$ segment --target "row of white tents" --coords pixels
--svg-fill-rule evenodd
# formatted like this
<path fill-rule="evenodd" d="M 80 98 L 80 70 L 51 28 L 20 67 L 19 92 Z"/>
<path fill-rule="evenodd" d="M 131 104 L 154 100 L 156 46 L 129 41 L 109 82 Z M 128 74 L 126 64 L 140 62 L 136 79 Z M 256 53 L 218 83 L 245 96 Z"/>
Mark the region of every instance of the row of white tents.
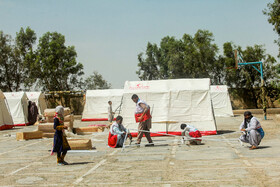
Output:
<path fill-rule="evenodd" d="M 173 79 L 169 80 L 141 81 L 126 81 L 123 89 L 87 90 L 86 95 L 86 101 L 82 117 L 82 121 L 104 121 L 108 120 L 108 101 L 112 101 L 113 105 L 112 107 L 116 113 L 115 117 L 119 114 L 123 116 L 124 120 L 124 125 L 133 131 L 137 131 L 137 124 L 134 117 L 135 104 L 131 99 L 132 94 L 136 94 L 150 105 L 153 118 L 152 119 L 153 124 L 152 131 L 158 132 L 179 133 L 180 131 L 179 127 L 181 123 L 190 123 L 198 128 L 205 134 L 216 134 L 217 130 L 215 122 L 215 116 L 228 117 L 233 115 L 232 108 L 227 87 L 223 85 L 215 86 L 210 86 L 210 79 Z M 15 125 L 25 125 L 29 123 L 27 119 L 28 113 L 27 108 L 28 100 L 35 102 L 41 115 L 46 108 L 45 95 L 40 92 L 8 92 L 3 94 L 0 90 L 0 130 Z"/>
<path fill-rule="evenodd" d="M 14 126 L 23 126 L 28 125 L 28 100 L 35 102 L 38 107 L 39 113 L 40 114 L 44 113 L 43 112 L 47 107 L 44 94 L 40 92 L 8 92 L 2 93 L 4 92 L 0 91 L 0 130 L 12 128 Z"/>
<path fill-rule="evenodd" d="M 137 131 L 137 124 L 134 117 L 135 104 L 131 99 L 132 94 L 136 94 L 150 105 L 152 114 L 152 121 L 153 123 L 151 131 L 175 134 L 180 132 L 179 128 L 181 123 L 190 123 L 202 131 L 203 134 L 216 134 L 217 130 L 214 116 L 228 117 L 233 115 L 232 108 L 228 92 L 227 86 L 210 86 L 210 79 L 174 79 L 172 80 L 138 81 L 126 81 L 123 89 L 95 90 L 88 90 L 86 93 L 86 101 L 82 117 L 82 121 L 98 121 L 107 120 L 108 112 L 108 100 L 112 101 L 113 104 L 112 109 L 118 109 L 115 113 L 122 115 L 124 125 L 133 131 Z"/>

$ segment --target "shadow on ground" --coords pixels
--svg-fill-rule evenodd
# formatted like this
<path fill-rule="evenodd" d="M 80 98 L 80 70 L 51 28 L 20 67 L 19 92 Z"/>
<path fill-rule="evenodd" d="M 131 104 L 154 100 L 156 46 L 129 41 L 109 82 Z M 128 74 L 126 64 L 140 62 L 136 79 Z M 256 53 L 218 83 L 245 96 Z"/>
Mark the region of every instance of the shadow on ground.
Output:
<path fill-rule="evenodd" d="M 93 163 L 95 162 L 75 162 L 73 163 L 69 163 L 69 165 L 83 165 Z"/>
<path fill-rule="evenodd" d="M 235 114 L 234 117 L 242 116 L 240 114 Z"/>
<path fill-rule="evenodd" d="M 237 131 L 227 130 L 218 130 L 217 132 L 218 136 L 220 134 L 224 134 L 236 132 Z"/>
<path fill-rule="evenodd" d="M 258 149 L 262 149 L 271 148 L 271 146 L 259 146 Z"/>

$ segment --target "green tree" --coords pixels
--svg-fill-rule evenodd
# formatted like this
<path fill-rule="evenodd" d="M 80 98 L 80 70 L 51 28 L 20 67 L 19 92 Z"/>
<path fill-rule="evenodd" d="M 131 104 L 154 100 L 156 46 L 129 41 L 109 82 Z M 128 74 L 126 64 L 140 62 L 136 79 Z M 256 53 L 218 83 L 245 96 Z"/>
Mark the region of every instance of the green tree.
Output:
<path fill-rule="evenodd" d="M 224 61 L 228 67 L 233 67 L 235 63 L 233 52 L 234 49 L 238 49 L 238 51 L 242 54 L 244 62 L 256 62 L 263 61 L 263 66 L 264 80 L 268 89 L 271 86 L 270 81 L 274 80 L 276 75 L 276 59 L 270 55 L 265 52 L 264 46 L 261 45 L 247 46 L 244 51 L 240 46 L 236 47 L 233 43 L 228 42 L 224 44 Z M 260 74 L 253 66 L 249 65 L 244 65 L 246 66 L 241 66 L 237 69 L 230 69 L 226 70 L 225 79 L 225 83 L 229 86 L 233 88 L 241 88 L 244 90 L 240 90 L 240 95 L 247 95 L 251 99 L 252 99 L 254 104 L 257 109 L 258 105 L 258 100 L 260 100 L 261 96 L 260 90 L 256 89 L 261 87 L 261 78 Z M 260 69 L 259 65 L 255 65 L 256 68 Z"/>
<path fill-rule="evenodd" d="M 267 7 L 269 8 L 263 11 L 264 14 L 268 16 L 268 22 L 273 25 L 273 30 L 277 33 L 279 37 L 277 41 L 274 41 L 278 44 L 279 48 L 279 52 L 278 57 L 280 57 L 280 0 L 274 0 L 274 2 L 272 3 L 268 3 Z"/>
<path fill-rule="evenodd" d="M 84 74 L 83 70 L 83 66 L 81 63 L 77 63 L 76 59 L 77 55 L 74 46 L 65 46 L 65 38 L 62 34 L 55 32 L 52 33 L 48 32 L 39 39 L 38 47 L 36 53 L 36 62 L 34 66 L 35 76 L 38 80 L 38 85 L 45 90 L 50 90 L 54 91 L 63 90 L 72 90 L 77 88 L 81 88 L 82 84 L 82 80 L 81 75 Z"/>
<path fill-rule="evenodd" d="M 103 89 L 107 89 L 111 88 L 111 84 L 107 82 L 107 81 L 103 79 L 102 75 L 100 74 L 96 71 L 94 71 L 92 75 L 91 75 L 87 78 L 85 79 L 84 84 L 84 89 L 88 90 Z"/>
<path fill-rule="evenodd" d="M 183 39 L 185 47 L 184 54 L 185 64 L 186 70 L 187 68 L 186 74 L 189 74 L 188 78 L 210 78 L 212 82 L 213 83 L 218 84 L 216 81 L 220 79 L 216 79 L 219 75 L 220 71 L 215 70 L 220 67 L 216 64 L 214 63 L 219 63 L 217 55 L 218 53 L 218 48 L 216 44 L 212 42 L 214 42 L 214 37 L 212 33 L 206 30 L 198 30 L 194 37 L 184 34 Z"/>
<path fill-rule="evenodd" d="M 32 71 L 32 67 L 34 64 L 35 55 L 33 52 L 33 46 L 36 41 L 36 33 L 28 27 L 25 31 L 22 27 L 19 33 L 16 33 L 16 38 L 14 41 L 9 35 L 5 35 L 1 30 L 1 48 L 1 52 L 0 57 L 1 55 L 0 71 L 1 83 L 1 88 L 5 91 L 11 91 L 28 90 L 32 85 L 35 81 L 35 79 L 32 79 L 31 73 Z"/>
<path fill-rule="evenodd" d="M 280 0 L 274 0 L 272 3 L 268 3 L 267 7 L 269 8 L 263 11 L 264 14 L 268 16 L 268 22 L 273 25 L 273 30 L 279 35 L 278 40 L 275 40 L 275 43 L 277 43 L 279 47 L 278 57 L 280 57 Z M 279 89 L 280 88 L 280 84 L 278 80 L 277 81 L 273 81 L 272 85 L 274 85 L 275 89 Z M 279 63 L 276 67 L 276 72 L 277 70 L 278 76 L 275 78 L 279 79 L 280 77 L 280 65 Z"/>
<path fill-rule="evenodd" d="M 170 78 L 206 78 L 210 77 L 214 84 L 219 84 L 223 82 L 222 78 L 223 74 L 221 74 L 224 67 L 223 59 L 217 55 L 218 51 L 217 45 L 213 43 L 214 39 L 213 34 L 206 30 L 198 30 L 194 37 L 185 33 L 182 38 L 178 40 L 173 37 L 167 36 L 162 39 L 159 47 L 155 44 L 148 43 L 145 55 L 141 52 L 138 56 L 139 63 L 138 64 L 139 70 L 136 72 L 141 80 L 167 79 Z"/>
<path fill-rule="evenodd" d="M 154 80 L 162 78 L 159 72 L 160 71 L 159 67 L 160 63 L 160 52 L 156 44 L 152 44 L 149 42 L 148 42 L 146 51 L 145 56 L 146 54 L 146 58 L 142 57 L 144 56 L 143 52 L 138 55 L 138 59 L 139 63 L 138 62 L 139 70 L 136 72 L 141 80 Z"/>
<path fill-rule="evenodd" d="M 160 71 L 162 75 L 161 77 L 168 78 L 183 78 L 185 75 L 185 71 L 183 59 L 183 54 L 184 48 L 183 44 L 181 40 L 178 40 L 173 37 L 165 36 L 161 41 L 160 45 L 161 59 L 160 57 L 161 66 L 160 64 L 161 69 Z"/>
<path fill-rule="evenodd" d="M 275 78 L 276 72 L 276 59 L 272 56 L 266 53 L 263 45 L 247 46 L 244 51 L 240 46 L 236 47 L 233 43 L 228 42 L 224 44 L 224 60 L 227 67 L 231 67 L 235 66 L 235 61 L 233 52 L 235 48 L 242 54 L 244 62 L 257 62 L 262 61 L 263 65 L 264 81 L 267 83 Z M 251 89 L 255 87 L 260 87 L 261 83 L 260 78 L 261 80 L 260 74 L 253 66 L 249 65 L 239 66 L 238 70 L 232 69 L 226 70 L 225 82 L 231 87 L 242 88 L 246 88 Z M 255 65 L 256 68 L 260 69 L 259 65 Z"/>
<path fill-rule="evenodd" d="M 2 32 L 4 31 L 0 31 L 0 81 L 0 89 L 3 91 L 10 91 L 10 92 L 15 90 L 14 77 L 14 72 L 13 70 L 15 65 L 13 56 L 13 52 L 12 39 L 10 35 L 7 35 Z"/>
<path fill-rule="evenodd" d="M 23 85 L 26 90 L 29 90 L 30 88 L 36 81 L 35 77 L 33 75 L 34 70 L 34 66 L 36 55 L 33 51 L 33 45 L 35 45 L 36 41 L 36 35 L 34 31 L 28 27 L 27 27 L 25 31 L 22 27 L 20 30 L 16 35 L 14 51 L 14 58 L 16 66 L 14 68 L 17 73 L 16 72 L 15 82 L 18 88 Z"/>
<path fill-rule="evenodd" d="M 245 90 L 244 95 L 250 96 L 249 98 L 254 100 L 255 107 L 257 107 L 260 96 L 260 92 L 257 88 L 261 87 L 260 73 L 251 66 L 243 66 L 236 70 L 233 67 L 235 66 L 234 51 L 236 49 L 243 55 L 243 59 L 247 62 L 252 62 L 263 61 L 264 79 L 267 84 L 267 89 L 270 85 L 270 81 L 274 80 L 276 75 L 276 60 L 270 55 L 265 52 L 264 46 L 260 45 L 249 46 L 244 50 L 239 46 L 235 46 L 232 42 L 227 42 L 223 45 L 224 55 L 218 55 L 219 51 L 217 46 L 214 42 L 214 37 L 212 33 L 206 30 L 198 30 L 194 36 L 185 33 L 182 38 L 178 40 L 173 37 L 167 36 L 162 39 L 159 47 L 155 44 L 148 43 L 145 55 L 141 52 L 138 56 L 139 63 L 138 64 L 139 70 L 137 71 L 138 75 L 141 80 L 150 80 L 176 78 L 210 78 L 212 84 L 218 84 L 216 85 L 226 84 L 231 87 Z"/>

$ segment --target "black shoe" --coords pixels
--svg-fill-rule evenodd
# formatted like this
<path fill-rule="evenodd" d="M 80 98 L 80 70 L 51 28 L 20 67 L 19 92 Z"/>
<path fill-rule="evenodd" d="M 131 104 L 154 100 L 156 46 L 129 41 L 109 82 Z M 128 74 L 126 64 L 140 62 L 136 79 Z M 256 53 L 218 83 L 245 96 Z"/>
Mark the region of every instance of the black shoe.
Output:
<path fill-rule="evenodd" d="M 150 144 L 146 144 L 145 147 L 151 147 L 155 145 L 152 143 L 148 143 Z"/>
<path fill-rule="evenodd" d="M 140 147 L 140 143 L 136 143 L 134 144 L 138 147 Z"/>

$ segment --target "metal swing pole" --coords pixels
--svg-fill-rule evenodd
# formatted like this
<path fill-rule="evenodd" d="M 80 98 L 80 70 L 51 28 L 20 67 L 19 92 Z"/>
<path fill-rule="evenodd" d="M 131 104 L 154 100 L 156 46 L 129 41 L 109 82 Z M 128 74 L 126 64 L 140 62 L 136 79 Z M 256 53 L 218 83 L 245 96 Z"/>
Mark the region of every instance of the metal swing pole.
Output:
<path fill-rule="evenodd" d="M 263 73 L 263 62 L 259 61 L 261 62 L 244 62 L 243 58 L 241 56 L 237 51 L 236 49 L 235 52 L 235 58 L 239 58 L 242 63 L 239 63 L 237 59 L 237 65 L 252 65 L 252 67 L 258 71 L 260 73 L 261 77 L 261 86 L 262 96 L 263 110 L 264 120 L 267 120 L 267 113 L 266 109 L 267 110 L 266 106 L 265 93 Z M 256 67 L 254 65 L 256 64 L 260 64 L 260 70 Z"/>

